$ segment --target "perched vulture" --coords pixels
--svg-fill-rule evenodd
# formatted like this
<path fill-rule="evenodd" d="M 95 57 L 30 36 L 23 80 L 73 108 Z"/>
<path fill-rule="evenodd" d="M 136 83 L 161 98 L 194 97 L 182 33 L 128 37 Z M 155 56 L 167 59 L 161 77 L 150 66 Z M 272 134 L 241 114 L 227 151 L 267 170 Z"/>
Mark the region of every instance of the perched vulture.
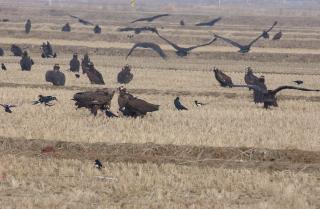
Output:
<path fill-rule="evenodd" d="M 78 60 L 78 56 L 75 52 L 73 55 L 73 57 L 70 61 L 69 63 L 70 67 L 70 71 L 75 72 L 79 72 L 80 68 L 80 61 Z"/>
<path fill-rule="evenodd" d="M 1 47 L 0 50 L 0 56 L 4 56 L 4 51 Z"/>
<path fill-rule="evenodd" d="M 273 40 L 280 40 L 281 39 L 283 34 L 282 34 L 281 30 L 280 32 L 276 33 L 272 39 Z"/>
<path fill-rule="evenodd" d="M 62 28 L 62 32 L 70 32 L 71 31 L 71 27 L 69 23 L 66 23 Z"/>
<path fill-rule="evenodd" d="M 250 86 L 251 85 L 253 85 L 258 86 L 261 90 L 259 90 L 255 90 L 257 89 L 249 87 L 248 86 L 249 90 L 253 89 L 253 98 L 255 103 L 263 103 L 264 101 L 263 96 L 261 93 L 261 91 L 267 91 L 267 87 L 265 84 L 265 80 L 264 76 L 261 76 L 260 78 L 254 75 L 252 70 L 249 66 L 248 68 L 244 78 L 246 84 Z"/>
<path fill-rule="evenodd" d="M 118 99 L 119 109 L 125 116 L 134 117 L 143 116 L 150 112 L 158 111 L 159 109 L 159 105 L 155 105 L 147 102 L 141 99 L 139 99 L 133 96 L 127 92 L 125 88 L 121 87 L 119 89 L 119 94 L 120 92 Z"/>
<path fill-rule="evenodd" d="M 43 43 L 41 47 L 42 51 L 41 57 L 44 58 L 56 58 L 57 56 L 57 55 L 53 50 L 52 46 L 48 40 L 47 43 Z"/>
<path fill-rule="evenodd" d="M 140 21 L 145 21 L 150 22 L 154 21 L 154 20 L 162 17 L 169 16 L 169 14 L 159 14 L 161 15 L 151 16 L 153 17 L 140 18 L 133 21 L 131 23 L 139 22 Z"/>
<path fill-rule="evenodd" d="M 7 70 L 7 69 L 4 63 L 1 63 L 1 69 L 5 71 Z"/>
<path fill-rule="evenodd" d="M 260 35 L 248 44 L 246 45 L 240 44 L 230 39 L 225 38 L 221 36 L 215 34 L 215 37 L 224 41 L 238 48 L 240 53 L 246 53 L 250 51 L 252 45 L 256 42 L 262 37 L 266 37 L 268 33 L 269 32 L 270 32 L 277 23 L 278 22 L 274 22 L 274 23 L 268 30 L 264 30 Z"/>
<path fill-rule="evenodd" d="M 209 42 L 193 46 L 185 48 L 186 47 L 180 47 L 174 43 L 170 41 L 162 36 L 156 31 L 155 33 L 162 39 L 170 45 L 176 50 L 175 54 L 181 57 L 186 56 L 187 56 L 190 51 L 197 48 L 209 45 L 216 41 L 216 38 L 212 38 Z"/>
<path fill-rule="evenodd" d="M 28 33 L 26 34 L 30 33 L 31 29 L 31 23 L 30 19 L 28 19 L 25 24 L 25 33 Z"/>
<path fill-rule="evenodd" d="M 23 54 L 23 50 L 18 46 L 14 44 L 12 44 L 11 47 L 11 52 L 12 52 L 14 56 L 22 56 Z"/>
<path fill-rule="evenodd" d="M 133 78 L 133 74 L 129 71 L 131 71 L 131 67 L 129 65 L 125 65 L 127 66 L 124 66 L 120 72 L 119 72 L 117 77 L 118 83 L 122 84 L 126 84 L 130 82 Z"/>
<path fill-rule="evenodd" d="M 21 70 L 24 71 L 30 71 L 32 67 L 33 63 L 34 64 L 33 60 L 29 57 L 27 52 L 26 51 L 24 52 L 23 53 L 22 57 L 20 61 Z"/>
<path fill-rule="evenodd" d="M 60 67 L 57 63 L 56 65 L 55 63 L 54 68 L 55 69 L 47 71 L 45 75 L 45 79 L 47 82 L 51 82 L 53 85 L 58 86 L 64 86 L 65 84 L 65 77 L 64 73 L 60 71 Z"/>
<path fill-rule="evenodd" d="M 216 79 L 220 84 L 223 87 L 228 87 L 232 88 L 234 84 L 233 83 L 231 77 L 230 77 L 225 74 L 220 70 L 219 69 L 214 67 L 214 74 Z"/>
<path fill-rule="evenodd" d="M 81 66 L 83 74 L 85 74 L 89 68 L 89 63 L 91 63 L 90 59 L 88 54 L 86 53 L 84 56 L 84 57 L 81 62 Z"/>
<path fill-rule="evenodd" d="M 185 26 L 185 24 L 184 20 L 180 20 L 180 26 Z"/>
<path fill-rule="evenodd" d="M 95 91 L 80 92 L 75 94 L 74 93 L 73 100 L 76 101 L 75 105 L 79 108 L 85 107 L 86 108 L 90 109 L 91 113 L 92 113 L 97 116 L 97 112 L 100 108 L 101 111 L 109 109 L 111 105 L 111 101 L 114 95 L 115 91 L 110 89 L 104 88 L 103 89 L 99 89 Z"/>
<path fill-rule="evenodd" d="M 195 25 L 197 26 L 213 26 L 219 21 L 223 18 L 219 17 L 217 18 L 216 18 L 207 22 L 202 22 Z"/>
<path fill-rule="evenodd" d="M 89 65 L 89 67 L 86 72 L 87 76 L 89 79 L 91 83 L 91 84 L 95 84 L 104 85 L 105 83 L 101 73 L 97 70 L 95 69 L 94 64 L 90 62 Z"/>
<path fill-rule="evenodd" d="M 102 29 L 101 28 L 99 25 L 96 25 L 93 30 L 95 34 L 100 34 Z"/>

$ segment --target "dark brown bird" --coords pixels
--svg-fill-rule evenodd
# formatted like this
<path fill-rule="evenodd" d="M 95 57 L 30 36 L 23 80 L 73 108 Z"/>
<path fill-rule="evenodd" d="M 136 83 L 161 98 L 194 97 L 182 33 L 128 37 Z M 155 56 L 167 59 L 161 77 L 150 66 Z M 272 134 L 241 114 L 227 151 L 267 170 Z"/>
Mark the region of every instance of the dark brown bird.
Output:
<path fill-rule="evenodd" d="M 277 33 L 273 36 L 272 40 L 280 40 L 281 39 L 283 34 L 282 33 L 281 31 Z"/>
<path fill-rule="evenodd" d="M 45 79 L 47 82 L 51 82 L 53 85 L 58 86 L 64 86 L 65 84 L 65 75 L 64 73 L 60 71 L 60 66 L 57 64 L 55 64 L 53 70 L 51 70 L 47 71 L 45 75 Z"/>
<path fill-rule="evenodd" d="M 24 51 L 22 57 L 20 61 L 21 70 L 24 71 L 30 71 L 32 67 L 33 64 L 34 66 L 34 61 L 29 57 L 27 51 Z"/>
<path fill-rule="evenodd" d="M 133 21 L 130 23 L 133 23 L 141 21 L 145 21 L 150 22 L 154 21 L 154 20 L 162 17 L 169 16 L 169 14 L 159 14 L 161 15 L 157 15 L 150 17 L 140 18 Z"/>
<path fill-rule="evenodd" d="M 5 71 L 7 70 L 7 69 L 4 63 L 1 63 L 1 69 Z"/>
<path fill-rule="evenodd" d="M 175 54 L 181 57 L 186 56 L 187 56 L 191 50 L 201 47 L 209 45 L 216 41 L 216 38 L 212 38 L 209 42 L 202 44 L 189 47 L 185 48 L 186 47 L 180 47 L 174 43 L 170 41 L 162 36 L 156 31 L 155 33 L 162 39 L 168 43 L 170 45 L 176 50 Z"/>
<path fill-rule="evenodd" d="M 84 57 L 81 62 L 82 73 L 85 74 L 86 72 L 89 68 L 89 63 L 91 63 L 89 55 L 86 53 L 84 56 Z"/>
<path fill-rule="evenodd" d="M 126 84 L 130 82 L 133 78 L 133 74 L 131 72 L 131 67 L 128 65 L 127 65 L 122 68 L 122 69 L 118 74 L 117 79 L 118 83 L 122 84 Z"/>
<path fill-rule="evenodd" d="M 149 32 L 147 31 L 155 32 L 156 30 L 156 28 L 155 27 L 151 27 L 147 26 L 145 27 L 131 27 L 119 28 L 118 31 L 123 32 L 128 32 L 132 31 L 136 34 L 140 34 L 142 32 Z"/>
<path fill-rule="evenodd" d="M 56 58 L 57 56 L 57 55 L 53 50 L 52 46 L 48 40 L 47 43 L 43 43 L 41 47 L 42 52 L 41 57 L 44 58 Z"/>
<path fill-rule="evenodd" d="M 185 24 L 184 20 L 180 20 L 180 26 L 185 26 Z"/>
<path fill-rule="evenodd" d="M 75 94 L 74 93 L 73 100 L 76 101 L 75 105 L 79 108 L 85 107 L 86 108 L 90 110 L 92 114 L 97 115 L 97 111 L 100 109 L 101 111 L 108 110 L 110 109 L 111 105 L 111 101 L 114 95 L 115 91 L 110 89 L 104 88 L 103 89 L 99 89 L 95 91 L 80 92 Z"/>
<path fill-rule="evenodd" d="M 1 47 L 0 50 L 0 56 L 4 56 L 4 51 Z"/>
<path fill-rule="evenodd" d="M 88 68 L 88 70 L 86 72 L 87 76 L 89 79 L 91 83 L 91 84 L 95 84 L 104 85 L 105 83 L 101 73 L 96 69 L 95 70 L 94 64 L 90 62 Z"/>
<path fill-rule="evenodd" d="M 220 86 L 224 87 L 228 87 L 232 88 L 234 84 L 233 83 L 231 77 L 228 76 L 220 70 L 218 68 L 214 67 L 213 71 L 216 79 L 220 84 Z"/>
<path fill-rule="evenodd" d="M 11 52 L 12 52 L 14 56 L 22 56 L 23 55 L 23 51 L 22 48 L 21 48 L 18 46 L 14 44 L 12 44 L 11 47 Z"/>
<path fill-rule="evenodd" d="M 98 25 L 96 25 L 93 30 L 95 34 L 100 34 L 102 30 L 100 26 Z"/>
<path fill-rule="evenodd" d="M 134 44 L 134 45 L 130 50 L 127 55 L 126 58 L 127 59 L 136 48 L 149 48 L 157 52 L 161 58 L 165 59 L 167 57 L 166 55 L 160 47 L 160 46 L 154 43 L 148 42 L 142 42 L 138 43 Z"/>
<path fill-rule="evenodd" d="M 127 92 L 125 88 L 121 87 L 119 89 L 119 94 L 120 92 L 118 99 L 119 109 L 123 114 L 125 116 L 133 117 L 144 116 L 149 112 L 159 111 L 159 105 L 155 105 L 147 102 L 141 99 L 139 99 L 133 96 Z"/>
<path fill-rule="evenodd" d="M 95 25 L 93 23 L 86 20 L 80 18 L 76 16 L 70 15 L 69 16 L 71 17 L 78 20 L 81 24 L 86 25 Z"/>
<path fill-rule="evenodd" d="M 71 27 L 69 23 L 66 23 L 62 28 L 62 32 L 70 32 L 71 31 Z"/>
<path fill-rule="evenodd" d="M 55 104 L 51 103 L 51 102 L 55 100 L 58 101 L 56 97 L 52 96 L 48 96 L 38 95 L 38 99 L 37 101 L 33 101 L 33 105 L 40 104 L 45 104 L 45 106 L 52 106 Z"/>
<path fill-rule="evenodd" d="M 264 76 L 258 77 L 253 74 L 253 70 L 249 67 L 248 67 L 246 72 L 245 75 L 244 79 L 246 84 L 249 85 L 255 85 L 262 89 L 266 91 L 267 89 L 266 84 L 265 86 L 265 81 Z M 253 94 L 254 102 L 257 103 L 263 103 L 263 98 L 260 93 L 260 92 L 253 89 L 254 92 Z M 249 87 L 249 90 L 252 90 L 252 88 Z"/>
<path fill-rule="evenodd" d="M 223 18 L 219 17 L 217 18 L 216 18 L 212 20 L 206 22 L 202 22 L 195 25 L 197 26 L 213 26 Z"/>
<path fill-rule="evenodd" d="M 32 20 L 28 19 L 25 24 L 25 33 L 28 33 L 26 34 L 30 33 L 31 29 L 31 21 Z"/>
<path fill-rule="evenodd" d="M 5 112 L 9 113 L 13 113 L 12 112 L 11 108 L 16 107 L 15 105 L 1 104 L 0 105 L 1 106 L 4 108 Z"/>
<path fill-rule="evenodd" d="M 75 72 L 79 72 L 80 68 L 80 61 L 78 59 L 78 55 L 79 54 L 75 53 L 74 52 L 73 57 L 70 61 L 69 63 L 70 69 L 70 71 Z"/>
<path fill-rule="evenodd" d="M 262 37 L 267 36 L 264 34 L 266 34 L 271 31 L 273 27 L 278 23 L 276 22 L 274 22 L 274 23 L 269 29 L 264 31 L 256 38 L 248 44 L 246 45 L 240 44 L 234 41 L 223 37 L 215 34 L 215 37 L 220 39 L 234 46 L 239 48 L 240 49 L 239 52 L 242 53 L 246 53 L 250 51 L 252 45 L 256 42 Z"/>

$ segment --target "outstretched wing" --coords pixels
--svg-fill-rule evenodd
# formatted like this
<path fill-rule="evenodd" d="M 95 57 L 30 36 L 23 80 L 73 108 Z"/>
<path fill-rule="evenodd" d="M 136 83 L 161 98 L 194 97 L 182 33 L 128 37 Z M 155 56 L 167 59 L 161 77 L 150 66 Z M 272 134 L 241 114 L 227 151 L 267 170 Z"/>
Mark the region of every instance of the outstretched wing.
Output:
<path fill-rule="evenodd" d="M 218 39 L 214 37 L 214 38 L 209 41 L 209 42 L 202 44 L 194 46 L 187 48 L 188 51 L 190 51 L 196 48 L 197 48 L 209 45 L 216 41 Z"/>
<path fill-rule="evenodd" d="M 166 42 L 170 45 L 175 49 L 178 51 L 181 50 L 181 47 L 180 47 L 174 43 L 170 41 L 164 37 L 162 36 L 156 31 L 155 33 L 157 34 L 159 38 L 160 38 Z"/>
<path fill-rule="evenodd" d="M 248 44 L 250 47 L 252 45 L 262 37 L 264 37 L 266 33 L 267 34 L 272 30 L 275 25 L 277 25 L 277 21 L 275 21 L 272 26 L 268 29 L 263 31 L 259 36 Z"/>
<path fill-rule="evenodd" d="M 298 87 L 292 86 L 281 86 L 273 90 L 272 91 L 273 94 L 276 94 L 281 91 L 287 89 L 297 90 L 304 91 L 316 91 L 316 92 L 320 91 L 319 89 L 311 89 Z"/>
<path fill-rule="evenodd" d="M 241 48 L 244 46 L 234 41 L 227 38 L 225 38 L 221 36 L 214 34 L 215 37 L 220 39 L 236 47 Z"/>
<path fill-rule="evenodd" d="M 212 20 L 207 22 L 202 22 L 195 25 L 197 26 L 212 26 L 223 18 L 219 17 L 217 18 L 216 18 Z"/>
<path fill-rule="evenodd" d="M 170 15 L 168 14 L 159 14 L 161 15 L 156 15 L 152 17 L 152 21 L 161 17 L 168 16 Z"/>
<path fill-rule="evenodd" d="M 134 23 L 140 21 L 149 21 L 150 22 L 158 18 L 166 16 L 169 16 L 169 14 L 159 14 L 161 15 L 151 16 L 153 17 L 140 18 L 133 21 L 130 23 Z"/>
<path fill-rule="evenodd" d="M 154 43 L 148 42 L 139 42 L 141 43 L 136 43 L 131 49 L 128 54 L 127 53 L 126 59 L 130 56 L 134 49 L 139 48 L 150 48 L 157 52 L 164 60 L 166 57 L 166 56 L 162 49 L 161 50 L 160 46 Z"/>

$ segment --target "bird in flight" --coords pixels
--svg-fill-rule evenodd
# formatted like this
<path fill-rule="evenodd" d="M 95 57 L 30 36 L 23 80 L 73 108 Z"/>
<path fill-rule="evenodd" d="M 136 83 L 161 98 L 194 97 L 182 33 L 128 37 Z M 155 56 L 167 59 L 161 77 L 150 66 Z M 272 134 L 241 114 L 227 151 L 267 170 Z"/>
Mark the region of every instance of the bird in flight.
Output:
<path fill-rule="evenodd" d="M 150 17 L 140 18 L 133 21 L 131 23 L 139 22 L 144 21 L 150 22 L 154 21 L 154 20 L 162 17 L 169 16 L 169 14 L 159 14 L 161 15 L 157 15 Z"/>
<path fill-rule="evenodd" d="M 211 44 L 217 40 L 216 38 L 212 38 L 209 42 L 202 44 L 189 47 L 185 48 L 186 47 L 181 47 L 174 43 L 170 41 L 158 33 L 158 31 L 154 32 L 163 40 L 165 41 L 175 49 L 177 51 L 175 52 L 179 57 L 183 57 L 188 55 L 191 50 L 201 47 L 206 46 Z"/>
<path fill-rule="evenodd" d="M 4 108 L 5 112 L 9 113 L 13 113 L 12 112 L 11 108 L 16 107 L 15 105 L 1 104 L 0 105 L 1 106 Z"/>
<path fill-rule="evenodd" d="M 219 17 L 217 18 L 216 18 L 212 20 L 205 22 L 201 22 L 195 25 L 198 26 L 213 26 L 219 21 L 223 18 Z"/>
<path fill-rule="evenodd" d="M 175 104 L 176 109 L 180 111 L 181 110 L 188 110 L 188 108 L 187 108 L 181 104 L 180 99 L 179 97 L 176 97 L 174 101 L 174 106 Z"/>
<path fill-rule="evenodd" d="M 47 96 L 39 95 L 38 98 L 39 98 L 38 100 L 33 102 L 33 105 L 40 104 L 45 104 L 45 106 L 52 106 L 55 104 L 50 103 L 55 100 L 58 101 L 56 97 L 52 96 Z"/>
<path fill-rule="evenodd" d="M 230 39 L 226 38 L 223 37 L 216 34 L 214 34 L 215 37 L 220 39 L 234 46 L 239 48 L 239 52 L 242 53 L 246 53 L 250 51 L 252 45 L 256 42 L 262 37 L 266 36 L 265 34 L 271 31 L 273 27 L 277 24 L 277 22 L 273 22 L 275 23 L 269 29 L 262 32 L 258 37 L 253 40 L 248 44 L 246 45 L 240 44 Z"/>
<path fill-rule="evenodd" d="M 128 53 L 126 57 L 126 60 L 136 48 L 149 48 L 157 52 L 161 58 L 166 59 L 167 56 L 166 55 L 162 49 L 161 50 L 160 46 L 154 43 L 150 42 L 139 42 L 141 43 L 136 43 L 131 49 Z"/>
<path fill-rule="evenodd" d="M 76 19 L 81 23 L 84 25 L 93 25 L 91 26 L 95 25 L 93 23 L 86 20 L 85 20 L 73 15 L 69 15 L 70 17 Z"/>
<path fill-rule="evenodd" d="M 123 32 L 134 31 L 135 34 L 140 34 L 141 32 L 145 32 L 149 31 L 154 32 L 156 31 L 156 28 L 147 26 L 145 27 L 131 27 L 119 28 L 118 31 Z"/>

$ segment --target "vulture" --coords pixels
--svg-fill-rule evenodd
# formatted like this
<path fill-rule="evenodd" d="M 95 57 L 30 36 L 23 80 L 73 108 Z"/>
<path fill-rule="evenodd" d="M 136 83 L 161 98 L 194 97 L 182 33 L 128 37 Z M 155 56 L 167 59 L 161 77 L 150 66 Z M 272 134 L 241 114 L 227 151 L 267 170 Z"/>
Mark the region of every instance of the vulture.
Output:
<path fill-rule="evenodd" d="M 91 84 L 95 84 L 104 85 L 105 83 L 101 73 L 97 70 L 95 68 L 93 63 L 91 62 L 90 61 L 88 69 L 86 71 L 87 76 L 89 79 L 91 83 Z"/>
<path fill-rule="evenodd" d="M 70 69 L 70 71 L 75 72 L 79 72 L 80 68 L 80 61 L 78 59 L 78 55 L 79 54 L 75 53 L 74 52 L 73 57 L 70 61 L 69 63 Z"/>
<path fill-rule="evenodd" d="M 1 63 L 1 69 L 5 71 L 7 70 L 7 69 L 4 63 Z"/>
<path fill-rule="evenodd" d="M 28 33 L 26 34 L 30 33 L 31 29 L 31 21 L 32 20 L 28 19 L 25 24 L 25 33 Z"/>
<path fill-rule="evenodd" d="M 118 99 L 119 109 L 123 114 L 125 116 L 133 117 L 144 116 L 149 112 L 159 111 L 159 105 L 152 104 L 145 101 L 137 98 L 128 93 L 126 89 L 122 87 L 119 87 L 119 95 Z"/>
<path fill-rule="evenodd" d="M 127 59 L 136 48 L 150 48 L 157 52 L 161 58 L 166 59 L 166 57 L 167 57 L 163 51 L 160 47 L 160 46 L 154 43 L 150 42 L 142 42 L 138 43 L 134 44 L 134 45 L 130 50 L 127 55 L 126 58 Z"/>
<path fill-rule="evenodd" d="M 81 62 L 81 66 L 83 74 L 85 74 L 87 70 L 89 67 L 89 63 L 91 63 L 90 59 L 88 54 L 86 53 L 84 56 L 84 57 Z"/>
<path fill-rule="evenodd" d="M 202 22 L 195 25 L 197 26 L 213 26 L 219 21 L 223 18 L 219 17 L 217 18 L 216 18 L 212 20 L 206 22 Z"/>
<path fill-rule="evenodd" d="M 78 20 L 81 24 L 86 25 L 94 25 L 94 24 L 90 22 L 80 18 L 76 16 L 70 15 L 69 14 L 70 17 Z"/>
<path fill-rule="evenodd" d="M 22 57 L 20 61 L 21 70 L 24 71 L 30 71 L 34 62 L 28 55 L 27 51 L 24 51 Z"/>
<path fill-rule="evenodd" d="M 128 65 L 127 65 L 122 68 L 122 69 L 118 74 L 117 79 L 118 83 L 122 84 L 126 84 L 130 82 L 133 78 L 133 74 L 129 71 L 131 71 L 131 67 Z"/>
<path fill-rule="evenodd" d="M 273 22 L 275 23 L 269 29 L 264 31 L 256 38 L 248 44 L 246 45 L 240 44 L 234 41 L 223 37 L 218 35 L 214 34 L 215 37 L 224 41 L 234 46 L 239 48 L 240 49 L 239 52 L 241 53 L 245 53 L 249 52 L 252 45 L 256 42 L 262 37 L 266 37 L 266 34 L 271 31 L 273 27 L 277 24 L 277 22 Z"/>
<path fill-rule="evenodd" d="M 100 34 L 102 30 L 100 26 L 98 25 L 96 25 L 93 30 L 95 34 Z"/>
<path fill-rule="evenodd" d="M 176 109 L 180 111 L 181 110 L 188 110 L 188 108 L 187 108 L 181 104 L 180 99 L 179 97 L 176 97 L 174 101 L 174 106 L 175 104 Z"/>
<path fill-rule="evenodd" d="M 56 97 L 52 96 L 48 96 L 38 95 L 38 99 L 37 101 L 33 101 L 33 105 L 40 104 L 45 104 L 47 106 L 52 106 L 55 104 L 50 103 L 55 100 L 58 101 Z"/>
<path fill-rule="evenodd" d="M 136 34 L 140 34 L 141 32 L 145 32 L 149 31 L 154 32 L 156 31 L 156 28 L 147 26 L 143 27 L 131 27 L 119 28 L 118 31 L 123 32 L 133 31 Z"/>
<path fill-rule="evenodd" d="M 62 32 L 70 32 L 71 31 L 71 27 L 69 23 L 66 23 L 62 28 Z"/>
<path fill-rule="evenodd" d="M 282 32 L 281 31 L 277 33 L 273 36 L 272 40 L 280 40 L 282 37 Z"/>
<path fill-rule="evenodd" d="M 90 110 L 92 114 L 97 115 L 97 111 L 100 109 L 101 111 L 106 110 L 108 110 L 111 106 L 111 101 L 114 95 L 115 91 L 110 89 L 104 88 L 102 89 L 98 89 L 94 91 L 81 92 L 74 94 L 72 101 L 73 100 L 74 100 L 78 110 L 78 108 L 80 108 L 84 107 Z"/>
<path fill-rule="evenodd" d="M 180 47 L 174 43 L 170 41 L 162 36 L 156 31 L 156 34 L 162 39 L 170 45 L 176 50 L 175 54 L 181 57 L 186 56 L 187 56 L 190 51 L 196 48 L 197 48 L 209 45 L 216 41 L 216 38 L 212 38 L 209 42 L 203 44 L 197 45 L 190 47 L 186 48 L 182 47 Z"/>
<path fill-rule="evenodd" d="M 216 79 L 220 84 L 220 86 L 224 87 L 228 87 L 232 88 L 234 84 L 233 83 L 231 77 L 230 77 L 225 74 L 220 70 L 219 69 L 214 67 L 214 74 Z"/>
<path fill-rule="evenodd" d="M 14 44 L 12 44 L 11 47 L 11 52 L 12 52 L 14 56 L 22 56 L 23 54 L 23 50 L 18 46 Z"/>
<path fill-rule="evenodd" d="M 0 56 L 4 56 L 4 51 L 1 47 L 0 50 Z"/>
<path fill-rule="evenodd" d="M 302 80 L 296 80 L 292 82 L 297 83 L 295 84 L 300 85 L 304 83 Z"/>
<path fill-rule="evenodd" d="M 265 80 L 264 76 L 258 77 L 253 74 L 253 70 L 249 67 L 248 67 L 244 78 L 245 82 L 248 86 L 252 85 L 258 86 L 258 87 L 264 91 L 268 90 L 265 84 Z M 254 102 L 257 103 L 263 103 L 263 97 L 260 92 L 261 91 L 258 91 L 254 88 L 248 87 L 250 91 L 252 88 L 253 90 L 253 94 Z"/>
<path fill-rule="evenodd" d="M 180 20 L 180 26 L 185 26 L 185 24 L 184 20 Z"/>
<path fill-rule="evenodd" d="M 140 18 L 133 21 L 131 23 L 139 22 L 140 21 L 145 21 L 150 22 L 154 21 L 154 20 L 162 17 L 169 16 L 169 14 L 159 14 L 161 15 L 151 16 L 153 17 Z"/>
<path fill-rule="evenodd" d="M 57 63 L 56 65 L 55 63 L 54 68 L 55 69 L 47 71 L 45 75 L 45 79 L 47 82 L 51 82 L 53 85 L 58 86 L 64 86 L 65 84 L 65 75 L 64 73 L 60 71 L 60 67 Z"/>
<path fill-rule="evenodd" d="M 1 104 L 0 105 L 1 106 L 4 108 L 5 112 L 9 113 L 13 113 L 12 112 L 11 108 L 16 107 L 15 105 Z"/>
<path fill-rule="evenodd" d="M 9 22 L 10 20 L 6 18 L 2 19 L 2 22 Z"/>
<path fill-rule="evenodd" d="M 57 56 L 57 55 L 53 50 L 52 46 L 48 40 L 47 43 L 43 43 L 41 47 L 42 51 L 41 57 L 44 58 L 56 58 Z"/>

